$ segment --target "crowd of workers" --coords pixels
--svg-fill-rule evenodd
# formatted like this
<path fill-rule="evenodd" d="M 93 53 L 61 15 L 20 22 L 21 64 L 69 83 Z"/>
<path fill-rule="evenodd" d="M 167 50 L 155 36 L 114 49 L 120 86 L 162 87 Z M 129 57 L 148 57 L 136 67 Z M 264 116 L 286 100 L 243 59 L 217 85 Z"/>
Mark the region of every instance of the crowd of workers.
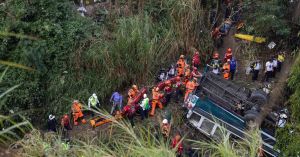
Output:
<path fill-rule="evenodd" d="M 182 95 L 183 97 L 183 101 L 186 101 L 187 97 L 196 90 L 199 85 L 199 81 L 202 76 L 198 69 L 200 63 L 199 52 L 195 51 L 193 57 L 192 62 L 192 66 L 189 65 L 185 59 L 185 55 L 181 55 L 178 61 L 177 60 L 176 71 L 172 65 L 168 72 L 169 79 L 161 81 L 158 85 L 152 88 L 152 99 L 150 100 L 145 90 L 140 91 L 137 85 L 132 85 L 127 94 L 128 99 L 127 101 L 127 105 L 123 107 L 123 96 L 118 92 L 114 92 L 109 100 L 112 104 L 110 114 L 114 115 L 117 114 L 121 114 L 129 119 L 132 126 L 134 126 L 134 118 L 136 114 L 136 111 L 139 111 L 142 120 L 150 116 L 154 116 L 157 107 L 161 109 L 170 102 L 171 97 L 178 98 Z M 224 79 L 234 79 L 234 75 L 238 64 L 232 54 L 232 50 L 228 48 L 222 60 L 217 52 L 214 53 L 208 69 L 217 75 L 222 75 Z M 280 72 L 285 56 L 281 51 L 277 56 L 274 56 L 265 63 L 265 75 L 264 80 L 268 82 L 271 77 L 276 77 L 276 72 Z M 74 100 L 71 108 L 74 127 L 80 123 L 85 124 L 86 122 L 83 112 L 83 106 L 78 100 Z M 94 93 L 88 100 L 88 108 L 90 111 L 91 116 L 94 116 L 94 112 L 100 108 L 100 103 L 96 94 Z M 169 137 L 171 129 L 171 118 L 164 118 L 161 125 L 161 132 L 164 137 Z M 177 153 L 181 155 L 183 148 L 180 134 L 178 132 L 173 139 L 171 144 L 172 148 L 177 148 Z M 259 59 L 250 65 L 253 75 L 252 80 L 256 80 L 261 69 L 261 65 Z M 64 130 L 72 130 L 69 114 L 64 114 L 61 120 L 61 125 Z M 49 115 L 48 126 L 49 130 L 56 132 L 56 127 L 57 123 L 54 115 Z M 286 119 L 286 115 L 282 115 L 280 121 L 282 122 Z M 68 136 L 68 131 L 64 132 L 64 136 Z M 177 72 L 173 75 L 172 71 Z M 134 99 L 140 100 L 138 102 Z M 141 102 L 138 104 L 134 103 Z M 136 107 L 137 104 L 138 110 Z"/>
<path fill-rule="evenodd" d="M 149 94 L 145 88 L 140 90 L 137 85 L 132 85 L 127 94 L 127 105 L 123 106 L 123 95 L 118 92 L 113 93 L 110 99 L 112 105 L 110 113 L 112 115 L 121 115 L 128 118 L 132 126 L 134 127 L 134 118 L 137 112 L 139 112 L 141 116 L 141 121 L 149 117 L 147 116 L 154 116 L 157 107 L 162 109 L 170 102 L 172 97 L 177 103 L 182 95 L 184 101 L 186 101 L 189 95 L 193 93 L 197 88 L 202 77 L 202 74 L 199 70 L 201 65 L 199 51 L 194 51 L 191 63 L 191 65 L 188 63 L 184 55 L 180 55 L 176 65 L 171 65 L 166 73 L 161 73 L 159 77 L 160 83 L 153 87 Z M 229 80 L 234 80 L 234 77 L 237 70 L 237 61 L 233 54 L 232 49 L 228 48 L 225 53 L 223 58 L 221 58 L 218 52 L 214 52 L 211 61 L 207 64 L 207 68 L 203 71 L 211 71 L 217 75 L 222 75 L 223 78 Z M 276 76 L 276 72 L 280 72 L 285 55 L 282 51 L 280 53 L 268 60 L 265 65 L 265 73 L 263 80 L 268 82 L 271 78 Z M 74 127 L 80 123 L 85 124 L 86 122 L 83 112 L 83 106 L 78 100 L 74 100 L 71 108 Z M 222 35 L 227 35 L 232 24 L 232 21 L 227 17 L 220 27 L 215 27 L 212 32 L 212 38 L 217 41 Z M 94 92 L 88 100 L 88 108 L 92 117 L 94 117 L 96 112 L 100 107 L 100 102 L 96 94 Z M 168 138 L 170 136 L 171 126 L 171 118 L 164 117 L 161 124 L 161 131 L 163 136 Z M 250 70 L 252 74 L 252 80 L 256 81 L 262 68 L 260 60 L 255 60 L 250 66 Z M 171 147 L 177 149 L 177 154 L 180 155 L 183 151 L 183 147 L 181 137 L 179 133 L 177 133 L 172 140 Z M 62 133 L 68 134 L 68 130 L 72 130 L 71 119 L 68 114 L 64 114 L 61 120 L 61 126 L 66 131 Z M 57 123 L 54 115 L 49 115 L 48 126 L 49 130 L 56 132 L 56 127 Z M 151 94 L 151 99 L 147 96 Z"/>
<path fill-rule="evenodd" d="M 170 98 L 175 98 L 177 100 L 183 95 L 183 101 L 186 101 L 189 95 L 195 91 L 199 85 L 202 75 L 198 69 L 200 66 L 200 59 L 199 52 L 195 51 L 193 55 L 191 65 L 189 65 L 184 55 L 181 54 L 175 66 L 171 66 L 167 73 L 162 78 L 161 82 L 152 88 L 151 93 L 150 92 L 152 99 L 149 99 L 147 94 L 149 94 L 145 88 L 140 90 L 137 85 L 132 85 L 127 94 L 127 105 L 123 106 L 123 96 L 118 92 L 114 92 L 109 100 L 112 104 L 110 114 L 115 115 L 121 114 L 123 117 L 127 117 L 134 128 L 134 118 L 137 112 L 139 112 L 142 120 L 150 116 L 154 116 L 157 107 L 161 109 L 170 102 Z M 233 55 L 231 48 L 228 48 L 225 53 L 223 58 L 221 58 L 218 52 L 213 53 L 211 61 L 207 66 L 208 68 L 204 71 L 211 71 L 217 75 L 222 75 L 224 79 L 229 79 L 233 80 L 237 67 L 237 62 Z M 276 73 L 280 71 L 285 57 L 284 53 L 280 52 L 277 56 L 274 56 L 265 63 L 265 75 L 264 80 L 268 82 L 270 78 L 275 77 Z M 74 100 L 71 107 L 73 123 L 75 127 L 80 123 L 85 124 L 86 122 L 83 112 L 83 106 L 78 100 Z M 100 102 L 96 94 L 94 92 L 88 100 L 88 108 L 92 117 L 94 116 L 94 111 L 97 111 L 100 107 Z M 171 118 L 163 118 L 161 126 L 161 132 L 164 137 L 169 137 L 171 129 Z M 259 72 L 261 69 L 261 64 L 259 59 L 251 64 L 251 71 L 253 74 L 252 79 L 253 81 L 257 80 Z M 182 153 L 182 144 L 180 139 L 181 137 L 178 132 L 172 141 L 172 147 L 178 146 L 177 151 L 178 155 Z M 64 130 L 71 130 L 72 129 L 69 115 L 65 114 L 61 120 L 61 125 Z M 48 123 L 49 130 L 56 132 L 56 120 L 54 115 L 50 115 Z M 66 131 L 65 134 L 69 133 Z"/>

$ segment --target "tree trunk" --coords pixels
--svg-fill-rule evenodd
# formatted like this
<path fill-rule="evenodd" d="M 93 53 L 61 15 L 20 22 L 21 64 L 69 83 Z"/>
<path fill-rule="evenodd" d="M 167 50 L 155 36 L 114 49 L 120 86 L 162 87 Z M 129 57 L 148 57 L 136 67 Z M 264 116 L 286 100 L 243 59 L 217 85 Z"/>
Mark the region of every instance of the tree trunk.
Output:
<path fill-rule="evenodd" d="M 139 0 L 138 4 L 138 8 L 140 15 L 143 11 L 144 7 L 144 0 Z"/>
<path fill-rule="evenodd" d="M 133 13 L 132 8 L 133 10 L 132 5 L 132 0 L 128 0 L 128 3 L 129 15 L 132 15 L 132 11 Z"/>

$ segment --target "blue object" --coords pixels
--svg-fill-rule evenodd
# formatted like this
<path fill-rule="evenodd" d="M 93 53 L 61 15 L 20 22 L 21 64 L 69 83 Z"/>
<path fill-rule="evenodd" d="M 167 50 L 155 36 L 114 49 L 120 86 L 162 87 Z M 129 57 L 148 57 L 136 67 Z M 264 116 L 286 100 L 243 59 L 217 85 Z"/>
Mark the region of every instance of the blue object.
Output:
<path fill-rule="evenodd" d="M 111 97 L 110 101 L 114 101 L 113 102 L 122 104 L 122 102 L 123 96 L 117 92 L 114 92 L 112 96 Z"/>
<path fill-rule="evenodd" d="M 246 124 L 245 121 L 232 113 L 221 107 L 217 105 L 206 97 L 203 99 L 199 98 L 196 103 L 195 107 L 198 107 L 204 111 L 223 121 L 240 129 L 243 130 L 246 128 Z"/>
<path fill-rule="evenodd" d="M 230 62 L 230 69 L 231 71 L 235 71 L 236 69 L 237 63 L 235 59 L 233 58 Z"/>

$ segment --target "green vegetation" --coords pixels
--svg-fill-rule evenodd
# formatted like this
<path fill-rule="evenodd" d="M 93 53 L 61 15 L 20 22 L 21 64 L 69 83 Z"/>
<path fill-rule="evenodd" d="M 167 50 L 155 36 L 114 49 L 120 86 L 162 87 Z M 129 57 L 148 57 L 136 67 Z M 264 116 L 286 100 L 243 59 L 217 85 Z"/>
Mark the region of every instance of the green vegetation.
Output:
<path fill-rule="evenodd" d="M 152 81 L 159 67 L 165 67 L 176 60 L 180 53 L 191 55 L 195 48 L 202 53 L 201 60 L 206 61 L 213 49 L 210 33 L 209 12 L 213 8 L 217 8 L 219 15 L 221 8 L 218 1 L 180 0 L 159 0 L 139 1 L 139 6 L 129 3 L 129 14 L 124 10 L 125 1 L 118 1 L 120 6 L 108 9 L 104 17 L 102 10 L 97 10 L 102 22 L 96 22 L 90 17 L 81 17 L 69 0 L 7 0 L 0 7 L 0 70 L 4 71 L 0 78 L 1 87 L 0 124 L 4 129 L 0 132 L 0 144 L 8 144 L 21 137 L 24 133 L 33 128 L 30 122 L 44 124 L 47 118 L 42 115 L 54 114 L 58 117 L 64 113 L 69 112 L 72 99 L 78 99 L 85 103 L 90 95 L 95 92 L 99 97 L 103 106 L 108 107 L 107 99 L 114 90 L 125 91 L 132 83 L 136 83 L 140 86 L 149 85 Z M 149 132 L 154 132 L 153 128 L 141 128 L 134 130 L 125 123 L 117 121 L 112 136 L 112 132 L 103 133 L 98 139 L 84 139 L 71 141 L 69 149 L 57 134 L 43 134 L 37 130 L 32 131 L 16 144 L 22 147 L 18 150 L 19 156 L 144 156 L 175 156 L 175 150 L 170 150 L 168 142 Z M 292 50 L 299 45 L 299 27 L 289 23 L 286 19 L 290 14 L 286 12 L 289 4 L 280 0 L 256 1 L 245 0 L 244 16 L 246 23 L 246 32 L 271 39 L 281 44 L 280 48 L 290 44 Z M 290 124 L 277 132 L 278 146 L 285 156 L 299 156 L 300 126 L 300 97 L 300 57 L 298 57 L 289 81 L 289 86 L 294 93 L 290 98 L 292 117 Z M 225 137 L 222 142 L 211 143 L 192 141 L 202 154 L 208 154 L 212 156 L 255 156 L 261 141 L 256 133 L 252 133 L 254 138 L 244 143 L 228 141 Z M 179 119 L 175 124 L 181 124 L 183 119 Z M 282 40 L 290 42 L 282 44 Z M 10 66 L 10 70 L 2 65 Z M 253 57 L 251 52 L 249 58 Z"/>
<path fill-rule="evenodd" d="M 286 17 L 287 13 L 285 10 L 288 8 L 288 3 L 280 0 L 271 0 L 269 1 L 246 1 L 245 4 L 245 8 L 247 15 L 247 24 L 249 28 L 247 29 L 251 31 L 248 33 L 253 33 L 257 35 L 265 36 L 274 38 L 275 37 L 285 37 L 285 38 L 289 36 L 291 32 L 291 28 L 288 26 L 288 22 L 285 17 Z"/>
<path fill-rule="evenodd" d="M 69 1 L 65 0 L 56 1 L 52 0 L 41 0 L 25 1 L 18 0 L 14 1 L 8 1 L 0 7 L 0 28 L 1 32 L 0 37 L 0 59 L 28 66 L 36 70 L 31 72 L 20 70 L 12 70 L 8 72 L 5 82 L 11 85 L 24 83 L 19 89 L 14 91 L 12 95 L 7 95 L 7 103 L 15 106 L 2 106 L 1 112 L 12 109 L 16 112 L 27 110 L 26 116 L 35 122 L 40 122 L 41 118 L 33 115 L 46 115 L 50 113 L 61 115 L 69 110 L 72 99 L 78 99 L 85 102 L 92 92 L 96 92 L 103 104 L 107 105 L 106 99 L 115 90 L 123 91 L 132 83 L 152 82 L 154 74 L 158 71 L 157 67 L 165 66 L 174 61 L 180 53 L 191 53 L 191 48 L 195 47 L 206 53 L 211 51 L 212 47 L 211 40 L 207 37 L 210 31 L 200 21 L 207 21 L 202 14 L 205 8 L 201 8 L 197 1 L 184 0 L 160 1 L 145 3 L 145 10 L 138 15 L 126 16 L 118 16 L 114 10 L 110 11 L 100 26 L 89 18 L 83 18 L 74 9 Z"/>
<path fill-rule="evenodd" d="M 60 140 L 59 136 L 54 134 L 48 133 L 42 136 L 40 132 L 36 130 L 34 130 L 27 136 L 21 141 L 16 143 L 22 147 L 18 152 L 20 156 L 42 156 L 46 155 L 55 156 L 140 156 L 167 157 L 175 156 L 175 151 L 169 148 L 169 145 L 162 140 L 164 139 L 157 139 L 153 134 L 149 132 L 148 128 L 139 127 L 139 131 L 134 131 L 130 125 L 126 123 L 120 122 L 116 122 L 112 129 L 108 128 L 106 132 L 103 131 L 99 136 L 104 138 L 91 138 L 84 141 L 77 141 L 75 140 L 70 143 L 68 143 L 68 147 L 66 147 L 66 142 Z M 109 130 L 112 135 L 113 136 L 109 136 Z"/>
<path fill-rule="evenodd" d="M 226 134 L 224 133 L 221 141 L 214 141 L 210 142 L 204 141 L 197 141 L 191 140 L 196 148 L 198 148 L 199 152 L 206 155 L 216 157 L 214 156 L 223 157 L 256 157 L 258 152 L 259 147 L 262 143 L 262 140 L 258 131 L 259 130 L 254 130 L 249 132 L 250 137 L 252 137 L 244 141 L 237 141 L 226 138 Z"/>
<path fill-rule="evenodd" d="M 30 130 L 31 130 L 32 126 L 29 121 L 22 117 L 17 114 L 11 113 L 11 116 L 4 115 L 0 114 L 0 128 L 2 128 L 0 132 L 0 146 L 4 145 L 8 145 L 22 138 L 24 134 Z M 0 76 L 0 79 L 1 91 L 3 91 L 0 95 L 0 100 L 3 100 L 4 96 L 8 94 L 20 86 L 18 85 L 16 85 L 12 87 L 6 87 L 3 83 L 2 81 L 5 76 L 7 71 L 8 71 L 8 66 Z M 0 101 L 0 106 L 1 106 L 5 105 L 3 101 Z M 20 121 L 18 122 L 14 121 L 16 120 Z M 19 66 L 20 65 L 16 66 L 19 67 Z"/>
<path fill-rule="evenodd" d="M 283 152 L 283 156 L 299 156 L 300 152 L 299 145 L 300 145 L 299 140 L 300 142 L 300 119 L 299 115 L 300 111 L 300 87 L 299 83 L 300 79 L 300 56 L 298 53 L 298 56 L 293 66 L 292 71 L 290 77 L 288 81 L 288 88 L 293 91 L 291 92 L 294 93 L 290 96 L 289 100 L 291 116 L 290 120 L 286 127 L 278 129 L 276 133 L 278 141 L 277 146 Z"/>

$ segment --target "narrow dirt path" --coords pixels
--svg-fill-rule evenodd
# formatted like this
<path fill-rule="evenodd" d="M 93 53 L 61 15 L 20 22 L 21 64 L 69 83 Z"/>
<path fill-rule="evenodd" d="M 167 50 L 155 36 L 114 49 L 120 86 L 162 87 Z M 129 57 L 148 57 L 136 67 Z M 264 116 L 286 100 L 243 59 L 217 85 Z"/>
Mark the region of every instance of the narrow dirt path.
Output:
<path fill-rule="evenodd" d="M 286 83 L 286 82 L 288 78 L 293 61 L 292 57 L 288 56 L 285 61 L 282 68 L 280 73 L 277 73 L 276 77 L 272 83 L 272 91 L 270 95 L 268 103 L 264 105 L 263 106 L 261 110 L 260 115 L 257 119 L 258 124 L 261 124 L 262 122 L 265 118 L 275 107 L 281 107 L 284 100 L 283 96 Z M 234 37 L 235 32 L 236 32 L 234 28 L 232 28 L 227 36 L 223 38 L 224 40 L 222 47 L 218 48 L 218 51 L 222 57 L 223 58 L 227 48 L 232 48 L 233 52 L 233 56 L 236 57 L 238 64 L 238 72 L 237 72 L 235 77 L 235 81 L 238 82 L 243 81 L 242 85 L 247 85 L 248 88 L 256 88 L 260 86 L 261 86 L 261 82 L 252 82 L 251 79 L 249 80 L 245 73 L 243 73 L 247 65 L 243 59 L 244 59 L 239 52 L 239 46 L 243 43 L 236 42 L 235 38 Z M 261 59 L 266 59 L 265 56 L 257 56 Z M 262 70 L 260 73 L 260 78 L 264 75 Z M 261 65 L 264 66 L 264 64 Z"/>
<path fill-rule="evenodd" d="M 223 38 L 223 44 L 219 49 L 218 47 L 218 51 L 221 57 L 224 58 L 225 53 L 228 48 L 231 48 L 233 51 L 233 55 L 234 57 L 237 49 L 237 45 L 238 46 L 233 36 L 234 35 L 236 31 L 234 27 L 229 31 L 228 35 Z"/>

